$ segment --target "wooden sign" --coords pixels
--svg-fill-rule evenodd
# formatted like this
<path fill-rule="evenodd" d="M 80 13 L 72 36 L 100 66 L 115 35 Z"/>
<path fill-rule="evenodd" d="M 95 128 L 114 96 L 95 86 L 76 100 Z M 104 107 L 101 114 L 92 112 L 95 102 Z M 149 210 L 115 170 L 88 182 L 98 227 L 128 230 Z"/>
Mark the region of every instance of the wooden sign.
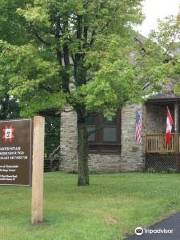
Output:
<path fill-rule="evenodd" d="M 32 224 L 37 224 L 43 222 L 43 181 L 44 159 L 44 133 L 45 121 L 43 117 L 39 116 L 35 116 L 33 120 L 29 119 L 18 120 L 4 121 L 0 121 L 0 185 L 25 185 L 32 186 L 32 211 L 31 220 Z"/>
<path fill-rule="evenodd" d="M 32 165 L 32 120 L 28 119 L 24 119 L 22 120 L 0 121 L 0 185 L 31 185 Z"/>

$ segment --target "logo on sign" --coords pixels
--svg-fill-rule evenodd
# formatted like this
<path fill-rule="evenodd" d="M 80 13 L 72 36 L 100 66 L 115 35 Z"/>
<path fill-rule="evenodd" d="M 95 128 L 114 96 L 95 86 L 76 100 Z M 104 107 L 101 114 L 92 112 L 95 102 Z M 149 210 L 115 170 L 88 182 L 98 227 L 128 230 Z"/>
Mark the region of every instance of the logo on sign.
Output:
<path fill-rule="evenodd" d="M 14 135 L 15 127 L 14 129 L 12 125 L 8 126 L 6 126 L 2 129 L 3 133 L 3 135 L 2 139 L 4 143 L 10 142 L 11 143 L 12 143 L 14 139 Z"/>

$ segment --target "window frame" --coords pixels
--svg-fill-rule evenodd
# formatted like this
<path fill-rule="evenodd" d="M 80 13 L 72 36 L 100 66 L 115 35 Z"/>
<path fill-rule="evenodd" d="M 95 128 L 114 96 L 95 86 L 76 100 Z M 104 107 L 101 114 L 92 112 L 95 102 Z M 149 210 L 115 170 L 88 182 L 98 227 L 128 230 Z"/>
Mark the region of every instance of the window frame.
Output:
<path fill-rule="evenodd" d="M 116 123 L 114 124 L 108 124 L 108 123 L 104 121 L 104 117 L 102 115 L 93 113 L 95 116 L 95 124 L 87 124 L 88 127 L 95 127 L 96 130 L 95 135 L 95 139 L 93 140 L 89 140 L 88 143 L 88 149 L 89 153 L 98 153 L 102 154 L 111 153 L 120 153 L 121 151 L 121 111 L 118 111 L 117 115 L 116 116 Z M 116 129 L 116 141 L 104 141 L 103 136 L 103 129 L 106 127 L 111 127 Z"/>

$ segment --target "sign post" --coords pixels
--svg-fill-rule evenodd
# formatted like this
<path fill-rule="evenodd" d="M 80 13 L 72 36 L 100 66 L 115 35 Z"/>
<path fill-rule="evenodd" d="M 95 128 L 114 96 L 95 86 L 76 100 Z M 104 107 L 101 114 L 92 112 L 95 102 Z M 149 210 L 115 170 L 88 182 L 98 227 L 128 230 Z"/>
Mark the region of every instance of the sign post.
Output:
<path fill-rule="evenodd" d="M 0 185 L 19 185 L 32 186 L 32 213 L 31 220 L 32 224 L 37 224 L 43 222 L 43 183 L 44 161 L 44 135 L 45 121 L 43 117 L 39 116 L 35 116 L 33 120 L 29 119 L 25 119 L 0 121 Z"/>
<path fill-rule="evenodd" d="M 44 162 L 44 130 L 45 122 L 43 117 L 39 116 L 35 116 L 33 120 L 33 148 L 32 175 L 32 212 L 31 223 L 33 224 L 37 224 L 42 222 L 43 220 L 43 182 Z"/>

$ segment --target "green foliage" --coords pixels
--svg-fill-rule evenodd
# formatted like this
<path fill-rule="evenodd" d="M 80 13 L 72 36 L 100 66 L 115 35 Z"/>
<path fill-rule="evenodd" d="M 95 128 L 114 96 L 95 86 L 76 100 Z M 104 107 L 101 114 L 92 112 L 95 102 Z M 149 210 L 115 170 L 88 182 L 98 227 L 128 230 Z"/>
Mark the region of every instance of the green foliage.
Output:
<path fill-rule="evenodd" d="M 168 77 L 171 75 L 170 70 L 171 63 L 167 62 L 166 61 L 166 57 L 164 54 L 163 50 L 160 46 L 155 43 L 150 39 L 144 39 L 143 42 L 143 48 L 145 49 L 143 54 L 140 52 L 136 52 L 135 56 L 135 60 L 138 71 L 138 76 L 137 78 L 139 86 L 139 89 L 141 89 L 141 93 L 145 96 L 151 94 L 152 92 L 156 92 L 160 91 L 163 85 L 166 84 Z"/>
<path fill-rule="evenodd" d="M 7 41 L 12 44 L 23 44 L 28 40 L 29 36 L 27 33 L 26 27 L 26 22 L 23 17 L 22 17 L 16 12 L 17 8 L 24 8 L 26 4 L 27 0 L 1 0 L 0 3 L 0 39 L 6 41 Z M 30 0 L 28 1 L 31 2 Z"/>
<path fill-rule="evenodd" d="M 32 44 L 28 44 L 20 46 L 14 46 L 9 44 L 5 42 L 0 42 L 1 51 L 1 55 L 0 66 L 2 67 L 2 71 L 3 75 L 1 75 L 2 87 L 3 90 L 3 82 L 2 80 L 6 81 L 8 77 L 8 81 L 10 85 L 8 91 L 9 94 L 21 100 L 20 105 L 22 108 L 21 116 L 32 116 L 36 112 L 50 108 L 60 108 L 63 102 L 63 94 L 60 90 L 60 84 L 59 77 L 58 68 L 56 63 L 45 60 L 42 55 L 41 49 L 35 48 Z"/>
<path fill-rule="evenodd" d="M 158 30 L 156 31 L 152 31 L 151 36 L 150 34 L 151 39 L 157 43 L 161 48 L 163 52 L 164 62 L 165 60 L 168 64 L 167 65 L 167 69 L 169 74 L 167 76 L 171 78 L 172 79 L 173 78 L 176 83 L 174 91 L 176 94 L 180 94 L 179 86 L 180 66 L 180 51 L 179 53 L 180 47 L 180 11 L 177 16 L 170 16 L 159 22 Z"/>
<path fill-rule="evenodd" d="M 177 48 L 177 44 L 180 39 L 180 11 L 179 14 L 176 16 L 172 15 L 163 19 L 164 20 L 159 20 L 158 25 L 158 30 L 156 31 L 152 31 L 150 35 L 151 39 L 155 40 L 162 49 L 164 49 L 165 53 L 168 54 L 173 54 L 176 52 Z"/>
<path fill-rule="evenodd" d="M 142 19 L 141 8 L 141 0 L 131 1 L 122 1 L 110 0 L 100 1 L 72 0 L 60 1 L 54 0 L 46 1 L 40 0 L 22 1 L 15 0 L 11 1 L 1 1 L 0 8 L 5 10 L 0 19 L 0 23 L 3 32 L 0 44 L 1 51 L 0 70 L 0 97 L 7 93 L 19 99 L 21 107 L 21 114 L 30 116 L 41 110 L 52 108 L 62 108 L 66 104 L 72 105 L 75 110 L 85 107 L 86 111 L 101 111 L 104 115 L 111 116 L 122 105 L 126 102 L 142 101 L 142 97 L 154 91 L 158 91 L 167 80 L 170 75 L 174 74 L 178 75 L 180 67 L 178 57 L 172 61 L 166 61 L 170 55 L 174 41 L 179 35 L 179 18 L 171 17 L 160 23 L 158 32 L 152 32 L 151 39 L 141 39 L 141 43 L 133 41 L 136 35 L 132 29 L 133 25 L 140 23 Z M 10 34 L 6 35 L 5 26 L 7 20 Z M 141 48 L 145 49 L 144 54 Z"/>
<path fill-rule="evenodd" d="M 129 99 L 132 99 L 133 91 L 134 91 L 133 87 L 135 83 L 134 81 L 136 73 L 136 70 L 132 63 L 130 65 L 130 51 L 134 50 L 130 45 L 130 43 L 133 43 L 133 33 L 132 33 L 124 39 L 119 36 L 114 34 L 110 34 L 107 36 L 100 36 L 98 37 L 92 50 L 88 52 L 86 60 L 86 64 L 89 68 L 88 74 L 91 81 L 81 87 L 80 92 L 85 94 L 85 103 L 89 111 L 97 111 L 99 108 L 106 115 L 114 113 L 116 109 Z"/>
<path fill-rule="evenodd" d="M 23 17 L 19 16 L 16 11 L 18 7 L 25 7 L 26 1 L 24 0 L 0 0 L 0 35 L 1 41 L 0 43 L 2 52 L 2 45 L 3 41 L 13 44 L 20 45 L 26 43 L 29 39 L 29 35 L 26 28 L 26 23 Z M 0 67 L 0 119 L 10 119 L 19 117 L 19 106 L 18 102 L 16 98 L 9 95 L 8 92 L 10 90 L 9 75 L 9 69 L 11 69 L 11 65 L 9 65 L 9 62 L 5 56 L 5 54 L 1 52 Z"/>
<path fill-rule="evenodd" d="M 19 45 L 15 43 L 14 45 L 7 39 L 1 42 L 1 56 L 3 59 L 1 63 L 1 72 L 3 76 L 1 82 L 7 81 L 9 84 L 8 93 L 19 99 L 21 108 L 21 115 L 31 115 L 41 110 L 52 108 L 62 108 L 64 104 L 69 104 L 73 106 L 75 110 L 80 107 L 85 107 L 87 111 L 101 110 L 105 115 L 112 115 L 125 101 L 136 98 L 135 90 L 137 86 L 135 79 L 138 73 L 129 61 L 129 54 L 134 43 L 134 33 L 132 29 L 133 24 L 140 23 L 142 19 L 141 8 L 141 0 L 131 1 L 130 0 L 124 1 L 109 0 L 101 1 L 70 0 L 62 1 L 53 0 L 49 1 L 36 0 L 32 1 L 26 1 L 26 4 L 18 5 L 16 12 L 13 12 L 15 19 L 19 19 L 22 26 L 22 33 L 25 37 L 30 36 L 29 41 Z M 24 27 L 28 29 L 28 33 L 24 33 Z"/>
<path fill-rule="evenodd" d="M 60 138 L 60 131 L 57 130 L 60 129 L 60 117 L 58 116 L 46 116 L 45 118 L 46 122 L 45 127 L 45 159 L 47 159 L 52 152 L 59 146 Z"/>
<path fill-rule="evenodd" d="M 0 109 L 0 118 L 1 120 L 12 119 L 18 118 L 20 113 L 19 107 L 18 103 L 16 99 L 12 97 L 7 94 L 6 94 L 1 98 Z"/>

